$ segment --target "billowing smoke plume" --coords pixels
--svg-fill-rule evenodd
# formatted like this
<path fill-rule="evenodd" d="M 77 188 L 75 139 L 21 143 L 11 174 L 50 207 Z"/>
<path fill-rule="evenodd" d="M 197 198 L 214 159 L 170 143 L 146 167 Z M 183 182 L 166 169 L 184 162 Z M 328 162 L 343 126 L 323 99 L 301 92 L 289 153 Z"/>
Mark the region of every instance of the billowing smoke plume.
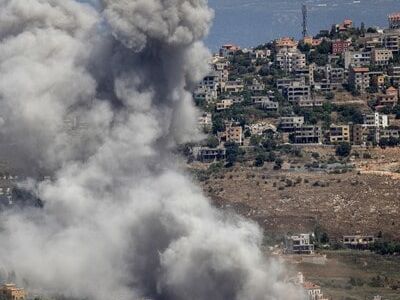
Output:
<path fill-rule="evenodd" d="M 301 293 L 281 281 L 282 270 L 279 266 L 264 259 L 259 247 L 262 236 L 257 226 L 234 216 L 228 216 L 212 208 L 199 189 L 182 174 L 171 151 L 176 144 L 196 138 L 195 124 L 196 114 L 188 89 L 207 72 L 204 62 L 208 54 L 200 41 L 207 33 L 213 15 L 205 0 L 105 0 L 95 8 L 89 4 L 71 0 L 0 0 L 0 119 L 1 157 L 11 161 L 30 174 L 40 171 L 51 175 L 51 179 L 39 182 L 31 180 L 25 184 L 44 202 L 44 208 L 2 212 L 0 223 L 0 269 L 3 276 L 9 276 L 31 290 L 93 300 L 133 300 L 141 297 L 164 300 L 302 299 Z"/>

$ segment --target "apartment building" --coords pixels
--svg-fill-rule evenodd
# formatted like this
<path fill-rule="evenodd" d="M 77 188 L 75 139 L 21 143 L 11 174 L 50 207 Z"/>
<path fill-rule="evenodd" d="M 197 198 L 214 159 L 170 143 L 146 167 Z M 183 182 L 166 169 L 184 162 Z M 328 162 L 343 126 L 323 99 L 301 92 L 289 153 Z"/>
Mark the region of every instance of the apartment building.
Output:
<path fill-rule="evenodd" d="M 291 82 L 289 86 L 284 89 L 283 94 L 289 102 L 295 103 L 302 99 L 309 99 L 311 94 L 311 90 L 309 85 L 306 85 L 301 82 Z"/>
<path fill-rule="evenodd" d="M 242 127 L 237 125 L 230 124 L 226 126 L 225 132 L 219 133 L 219 136 L 220 142 L 233 142 L 239 145 L 242 145 L 243 143 L 243 131 Z"/>
<path fill-rule="evenodd" d="M 389 125 L 389 119 L 388 115 L 381 114 L 378 112 L 373 113 L 375 114 L 364 114 L 363 119 L 364 117 L 363 123 L 364 125 L 369 126 L 373 126 L 377 128 L 387 128 Z"/>
<path fill-rule="evenodd" d="M 376 65 L 388 65 L 390 60 L 393 59 L 393 53 L 391 50 L 385 49 L 373 49 L 371 52 L 371 62 Z"/>
<path fill-rule="evenodd" d="M 400 65 L 390 66 L 388 73 L 389 77 L 389 79 L 393 85 L 400 86 Z"/>
<path fill-rule="evenodd" d="M 335 144 L 339 143 L 344 142 L 350 143 L 351 139 L 350 130 L 350 126 L 348 125 L 338 125 L 332 124 L 329 129 L 329 141 L 331 144 Z"/>
<path fill-rule="evenodd" d="M 265 110 L 270 111 L 277 111 L 279 108 L 279 103 L 274 101 L 270 100 L 268 96 L 252 96 L 251 99 L 253 104 L 257 105 Z"/>
<path fill-rule="evenodd" d="M 369 68 L 363 67 L 351 67 L 349 73 L 349 84 L 351 88 L 362 93 L 366 92 L 370 85 Z"/>
<path fill-rule="evenodd" d="M 212 127 L 212 114 L 210 113 L 204 112 L 198 119 L 198 124 L 201 129 L 210 130 Z"/>
<path fill-rule="evenodd" d="M 355 67 L 369 66 L 370 65 L 371 57 L 371 52 L 363 52 L 357 51 L 359 52 L 351 51 L 346 51 L 344 55 L 345 64 L 345 68 L 348 69 L 352 66 Z"/>
<path fill-rule="evenodd" d="M 313 64 L 309 64 L 311 65 L 300 68 L 297 68 L 297 67 L 293 69 L 293 74 L 296 80 L 296 81 L 300 81 L 304 82 L 309 85 L 313 85 L 314 83 L 314 77 L 315 65 Z"/>
<path fill-rule="evenodd" d="M 322 130 L 320 126 L 310 125 L 302 125 L 302 126 L 298 128 L 290 135 L 290 139 L 292 143 L 299 144 L 318 144 L 322 143 Z"/>
<path fill-rule="evenodd" d="M 306 65 L 306 56 L 297 49 L 291 50 L 285 49 L 281 49 L 276 56 L 276 65 L 282 70 L 288 73 L 290 73 L 295 69 L 300 69 L 305 67 Z"/>
<path fill-rule="evenodd" d="M 392 29 L 400 29 L 400 12 L 395 13 L 391 14 L 388 17 L 389 24 L 389 28 Z"/>
<path fill-rule="evenodd" d="M 314 254 L 314 245 L 311 241 L 310 236 L 310 234 L 300 234 L 298 235 L 286 236 L 285 239 L 285 248 L 284 250 L 285 254 Z"/>
<path fill-rule="evenodd" d="M 235 45 L 230 44 L 226 44 L 221 47 L 219 52 L 220 52 L 219 54 L 221 57 L 228 58 L 235 54 L 235 52 L 239 51 L 240 49 L 241 48 Z"/>
<path fill-rule="evenodd" d="M 333 55 L 337 55 L 342 54 L 349 50 L 351 43 L 350 41 L 338 40 L 332 42 L 332 53 Z"/>
<path fill-rule="evenodd" d="M 303 116 L 292 116 L 288 117 L 281 117 L 279 120 L 279 126 L 280 130 L 287 132 L 292 132 L 303 126 L 305 121 Z"/>
<path fill-rule="evenodd" d="M 362 124 L 355 124 L 351 126 L 351 136 L 352 144 L 357 145 L 365 145 L 369 143 L 372 143 L 377 142 L 377 128 L 374 126 L 370 126 Z"/>
<path fill-rule="evenodd" d="M 383 48 L 390 50 L 395 53 L 399 53 L 400 45 L 400 30 L 398 29 L 391 29 L 385 31 L 383 37 Z"/>
<path fill-rule="evenodd" d="M 369 244 L 373 244 L 375 241 L 375 240 L 374 236 L 370 235 L 345 235 L 347 236 L 343 236 L 343 244 L 348 247 L 353 248 L 366 248 Z"/>

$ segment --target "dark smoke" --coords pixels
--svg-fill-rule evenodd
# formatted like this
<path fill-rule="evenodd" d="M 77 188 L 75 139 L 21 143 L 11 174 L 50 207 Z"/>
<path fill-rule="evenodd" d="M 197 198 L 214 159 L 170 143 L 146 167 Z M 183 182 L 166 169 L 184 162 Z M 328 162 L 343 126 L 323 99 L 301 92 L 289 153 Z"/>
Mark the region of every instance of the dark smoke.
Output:
<path fill-rule="evenodd" d="M 262 234 L 257 226 L 238 217 L 227 216 L 211 207 L 199 188 L 184 176 L 172 151 L 177 144 L 201 138 L 195 129 L 196 114 L 189 90 L 207 71 L 205 64 L 208 54 L 201 41 L 208 31 L 213 15 L 205 0 L 103 0 L 98 7 L 72 0 L 0 0 L 0 135 L 7 147 L 0 148 L 2 157 L 18 162 L 27 173 L 46 172 L 53 178 L 42 181 L 29 180 L 24 186 L 44 204 L 43 208 L 3 212 L 0 221 L 0 270 L 6 278 L 10 273 L 17 282 L 35 292 L 98 300 L 132 300 L 144 297 L 156 300 L 220 300 L 303 299 L 302 292 L 282 281 L 283 271 L 280 265 L 264 259 L 260 249 Z M 6 151 L 11 146 L 16 151 Z"/>

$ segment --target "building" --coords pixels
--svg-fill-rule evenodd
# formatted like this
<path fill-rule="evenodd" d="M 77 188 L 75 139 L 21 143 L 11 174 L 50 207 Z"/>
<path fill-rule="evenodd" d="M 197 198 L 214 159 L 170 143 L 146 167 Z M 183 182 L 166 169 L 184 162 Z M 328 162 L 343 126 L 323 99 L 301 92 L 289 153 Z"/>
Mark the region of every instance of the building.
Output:
<path fill-rule="evenodd" d="M 304 125 L 304 117 L 302 116 L 292 116 L 288 117 L 281 117 L 279 120 L 279 129 L 286 132 L 292 132 L 296 130 Z"/>
<path fill-rule="evenodd" d="M 352 144 L 357 145 L 365 145 L 369 143 L 373 143 L 377 142 L 376 136 L 377 128 L 374 126 L 369 126 L 361 124 L 355 124 L 351 126 L 351 136 Z"/>
<path fill-rule="evenodd" d="M 374 236 L 366 235 L 367 236 L 361 235 L 346 235 L 348 236 L 343 236 L 343 243 L 346 247 L 353 248 L 364 248 L 368 247 L 368 245 L 372 244 L 376 241 L 375 240 Z"/>
<path fill-rule="evenodd" d="M 309 64 L 311 65 L 300 68 L 295 67 L 293 70 L 293 73 L 296 79 L 296 81 L 299 81 L 304 82 L 309 85 L 313 85 L 314 83 L 314 75 L 315 65 L 313 64 Z"/>
<path fill-rule="evenodd" d="M 350 143 L 351 139 L 350 130 L 350 126 L 348 125 L 337 125 L 333 124 L 330 126 L 329 133 L 329 140 L 331 144 L 335 144 L 339 143 L 344 142 Z"/>
<path fill-rule="evenodd" d="M 361 93 L 365 93 L 369 87 L 370 85 L 369 68 L 363 67 L 351 67 L 349 73 L 349 85 L 353 90 L 358 91 Z"/>
<path fill-rule="evenodd" d="M 301 234 L 299 235 L 286 236 L 285 239 L 285 254 L 314 254 L 314 245 L 311 241 L 310 238 L 310 234 Z"/>
<path fill-rule="evenodd" d="M 283 94 L 289 102 L 295 103 L 303 99 L 309 99 L 311 94 L 311 90 L 309 85 L 306 85 L 300 82 L 291 82 L 289 86 L 284 89 Z"/>
<path fill-rule="evenodd" d="M 225 159 L 226 155 L 226 150 L 223 148 L 216 148 L 200 147 L 194 151 L 195 156 L 199 161 L 204 162 L 212 162 L 212 161 Z"/>
<path fill-rule="evenodd" d="M 388 73 L 389 77 L 388 77 L 390 81 L 393 85 L 400 86 L 400 65 L 395 65 L 390 67 Z"/>
<path fill-rule="evenodd" d="M 308 300 L 329 300 L 325 298 L 324 298 L 323 294 L 321 291 L 321 287 L 311 282 L 304 282 L 302 285 L 304 289 L 308 296 Z"/>
<path fill-rule="evenodd" d="M 242 145 L 243 143 L 243 130 L 241 126 L 234 125 L 230 124 L 231 125 L 226 126 L 225 132 L 219 133 L 219 136 L 220 142 L 233 142 L 239 145 Z"/>
<path fill-rule="evenodd" d="M 210 130 L 212 127 L 212 114 L 210 113 L 204 112 L 198 119 L 198 123 L 200 128 L 206 130 Z"/>
<path fill-rule="evenodd" d="M 25 300 L 27 296 L 25 290 L 22 288 L 17 288 L 15 284 L 4 284 L 0 289 L 0 298 L 6 300 Z"/>
<path fill-rule="evenodd" d="M 274 101 L 270 100 L 268 96 L 253 96 L 252 98 L 251 96 L 252 103 L 268 111 L 277 111 L 279 108 L 279 103 Z"/>
<path fill-rule="evenodd" d="M 389 28 L 392 29 L 400 29 L 400 12 L 395 13 L 391 14 L 388 17 L 389 24 Z"/>
<path fill-rule="evenodd" d="M 229 108 L 233 105 L 233 100 L 231 99 L 224 99 L 222 100 L 216 104 L 216 110 L 219 111 L 225 110 Z"/>
<path fill-rule="evenodd" d="M 306 56 L 297 49 L 292 50 L 294 49 L 289 50 L 287 49 L 282 49 L 277 53 L 276 58 L 276 65 L 282 70 L 288 73 L 291 73 L 294 69 L 298 69 L 305 68 L 306 64 Z"/>
<path fill-rule="evenodd" d="M 371 62 L 376 65 L 388 65 L 390 60 L 393 59 L 393 53 L 391 50 L 385 49 L 373 49 L 371 52 Z"/>
<path fill-rule="evenodd" d="M 299 107 L 310 107 L 308 108 L 315 107 L 322 107 L 325 102 L 326 102 L 324 98 L 316 97 L 315 98 L 307 99 L 300 99 L 297 104 L 298 104 Z"/>
<path fill-rule="evenodd" d="M 337 40 L 332 42 L 332 54 L 335 55 L 342 54 L 349 50 L 351 43 L 352 42 L 341 40 Z"/>
<path fill-rule="evenodd" d="M 294 50 L 297 49 L 298 43 L 294 38 L 287 37 L 283 37 L 274 41 L 274 43 L 275 51 L 278 52 L 282 49 Z"/>
<path fill-rule="evenodd" d="M 371 52 L 363 52 L 357 51 L 359 52 L 351 51 L 346 51 L 344 55 L 345 64 L 345 68 L 348 69 L 352 66 L 355 67 L 369 66 L 370 65 L 371 57 Z"/>
<path fill-rule="evenodd" d="M 218 92 L 215 90 L 210 90 L 204 87 L 199 87 L 194 91 L 193 96 L 196 101 L 196 102 L 205 103 L 210 103 L 216 101 L 218 97 Z"/>
<path fill-rule="evenodd" d="M 383 48 L 390 50 L 395 53 L 399 53 L 400 45 L 400 30 L 396 29 L 391 29 L 393 30 L 388 30 L 384 32 L 383 39 Z"/>
<path fill-rule="evenodd" d="M 221 47 L 219 53 L 220 51 L 219 55 L 222 57 L 227 58 L 233 55 L 238 51 L 240 50 L 240 47 L 239 47 L 235 45 L 230 44 L 226 44 Z"/>
<path fill-rule="evenodd" d="M 244 89 L 244 85 L 242 81 L 241 80 L 238 80 L 234 81 L 230 81 L 226 82 L 224 87 L 223 89 L 225 93 L 239 93 L 243 92 Z"/>
<path fill-rule="evenodd" d="M 320 45 L 321 44 L 323 40 L 321 38 L 319 39 L 315 39 L 311 36 L 307 36 L 302 39 L 304 40 L 302 40 L 305 45 L 308 45 L 312 47 L 316 47 Z"/>
<path fill-rule="evenodd" d="M 389 87 L 385 92 L 385 94 L 378 95 L 378 105 L 381 106 L 388 106 L 392 107 L 398 104 L 398 91 L 397 89 L 393 87 Z"/>
<path fill-rule="evenodd" d="M 301 127 L 297 128 L 296 129 L 289 137 L 292 142 L 292 143 L 299 144 L 321 144 L 322 142 L 322 130 L 320 126 L 310 125 L 302 125 Z"/>
<path fill-rule="evenodd" d="M 389 125 L 389 119 L 388 115 L 384 115 L 377 112 L 373 113 L 375 114 L 364 114 L 363 118 L 364 116 L 363 124 L 367 126 L 373 126 L 377 128 L 387 128 Z"/>
<path fill-rule="evenodd" d="M 251 85 L 247 86 L 248 90 L 254 93 L 259 93 L 264 91 L 265 89 L 265 83 L 264 85 L 261 81 L 260 83 L 256 78 L 253 78 L 252 83 Z"/>

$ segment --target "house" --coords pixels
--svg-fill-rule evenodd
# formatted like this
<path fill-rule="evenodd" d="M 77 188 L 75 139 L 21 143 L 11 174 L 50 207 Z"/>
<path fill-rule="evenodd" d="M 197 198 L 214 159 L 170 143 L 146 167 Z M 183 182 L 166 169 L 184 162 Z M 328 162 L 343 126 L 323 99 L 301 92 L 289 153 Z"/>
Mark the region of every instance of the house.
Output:
<path fill-rule="evenodd" d="M 244 89 L 244 85 L 242 81 L 241 80 L 238 80 L 234 81 L 230 81 L 226 82 L 224 87 L 223 89 L 225 93 L 239 93 L 243 92 Z"/>
<path fill-rule="evenodd" d="M 304 282 L 302 285 L 303 288 L 306 292 L 308 296 L 308 300 L 329 300 L 323 297 L 323 293 L 321 291 L 321 287 L 311 282 Z"/>
<path fill-rule="evenodd" d="M 398 101 L 398 91 L 397 89 L 393 87 L 389 87 L 385 92 L 385 94 L 382 94 L 378 95 L 378 105 L 381 106 L 389 106 L 393 107 L 393 106 L 397 105 Z"/>
<path fill-rule="evenodd" d="M 219 54 L 221 57 L 228 58 L 236 53 L 236 52 L 240 50 L 240 47 L 237 46 L 232 44 L 225 44 L 227 45 L 223 45 L 220 49 Z"/>
<path fill-rule="evenodd" d="M 322 43 L 323 39 L 319 38 L 321 39 L 315 39 L 311 36 L 308 36 L 304 37 L 302 41 L 303 41 L 303 43 L 312 47 L 316 47 L 320 45 Z"/>
<path fill-rule="evenodd" d="M 27 296 L 25 290 L 22 288 L 17 288 L 15 284 L 4 284 L 0 289 L 0 298 L 6 300 L 25 300 Z"/>
<path fill-rule="evenodd" d="M 314 254 L 314 245 L 311 241 L 310 238 L 310 234 L 300 234 L 298 235 L 286 236 L 285 239 L 285 251 L 284 249 L 285 254 Z"/>
<path fill-rule="evenodd" d="M 251 99 L 252 103 L 266 110 L 271 111 L 277 111 L 279 108 L 279 103 L 274 101 L 270 100 L 268 96 L 252 96 Z"/>
<path fill-rule="evenodd" d="M 349 85 L 353 90 L 358 91 L 361 93 L 365 93 L 369 87 L 370 86 L 369 69 L 370 68 L 364 67 L 351 67 L 349 73 Z"/>
<path fill-rule="evenodd" d="M 299 107 L 322 107 L 325 102 L 326 102 L 324 98 L 316 97 L 317 98 L 305 99 L 300 99 L 297 104 L 298 104 Z"/>
<path fill-rule="evenodd" d="M 385 49 L 372 49 L 371 54 L 371 62 L 376 65 L 388 65 L 390 60 L 393 59 L 393 53 L 391 50 Z"/>
<path fill-rule="evenodd" d="M 304 117 L 302 116 L 292 116 L 288 117 L 281 117 L 279 120 L 279 129 L 286 132 L 292 132 L 296 130 L 304 125 Z"/>
<path fill-rule="evenodd" d="M 374 243 L 376 241 L 375 240 L 374 236 L 368 235 L 345 235 L 347 236 L 343 236 L 343 243 L 346 247 L 353 248 L 367 248 L 368 246 L 369 245 Z"/>
<path fill-rule="evenodd" d="M 218 94 L 216 90 L 210 90 L 204 87 L 199 87 L 194 91 L 193 95 L 194 99 L 198 102 L 202 102 L 209 103 L 216 101 L 218 97 Z"/>
<path fill-rule="evenodd" d="M 217 160 L 221 160 L 225 158 L 226 154 L 226 150 L 223 148 L 218 147 L 216 148 L 200 147 L 194 150 L 195 157 L 200 161 L 203 162 L 211 162 Z"/>
<path fill-rule="evenodd" d="M 253 92 L 254 93 L 259 93 L 264 91 L 265 89 L 265 83 L 264 85 L 261 81 L 260 83 L 256 78 L 253 78 L 252 83 L 252 84 L 247 87 L 249 91 Z"/>
<path fill-rule="evenodd" d="M 273 125 L 269 123 L 265 122 L 260 122 L 248 126 L 248 128 L 250 131 L 252 135 L 263 135 L 265 131 L 269 131 L 276 132 L 277 130 L 277 128 Z"/>
<path fill-rule="evenodd" d="M 335 55 L 342 54 L 349 50 L 349 48 L 351 44 L 351 42 L 342 40 L 336 40 L 332 42 L 332 54 Z"/>
<path fill-rule="evenodd" d="M 331 144 L 335 144 L 339 143 L 344 142 L 350 143 L 351 139 L 350 130 L 350 126 L 348 125 L 338 125 L 332 124 L 329 129 L 329 140 Z"/>
<path fill-rule="evenodd" d="M 300 127 L 295 129 L 295 130 L 289 137 L 292 142 L 292 143 L 299 144 L 321 144 L 322 142 L 322 130 L 320 126 L 310 125 L 303 125 Z"/>
<path fill-rule="evenodd" d="M 216 104 L 216 110 L 219 111 L 225 110 L 229 108 L 233 105 L 233 100 L 231 99 L 224 99 L 222 100 Z"/>
<path fill-rule="evenodd" d="M 298 43 L 294 38 L 286 37 L 282 37 L 284 38 L 276 39 L 274 42 L 275 51 L 278 52 L 282 49 L 294 50 L 297 49 Z"/>

